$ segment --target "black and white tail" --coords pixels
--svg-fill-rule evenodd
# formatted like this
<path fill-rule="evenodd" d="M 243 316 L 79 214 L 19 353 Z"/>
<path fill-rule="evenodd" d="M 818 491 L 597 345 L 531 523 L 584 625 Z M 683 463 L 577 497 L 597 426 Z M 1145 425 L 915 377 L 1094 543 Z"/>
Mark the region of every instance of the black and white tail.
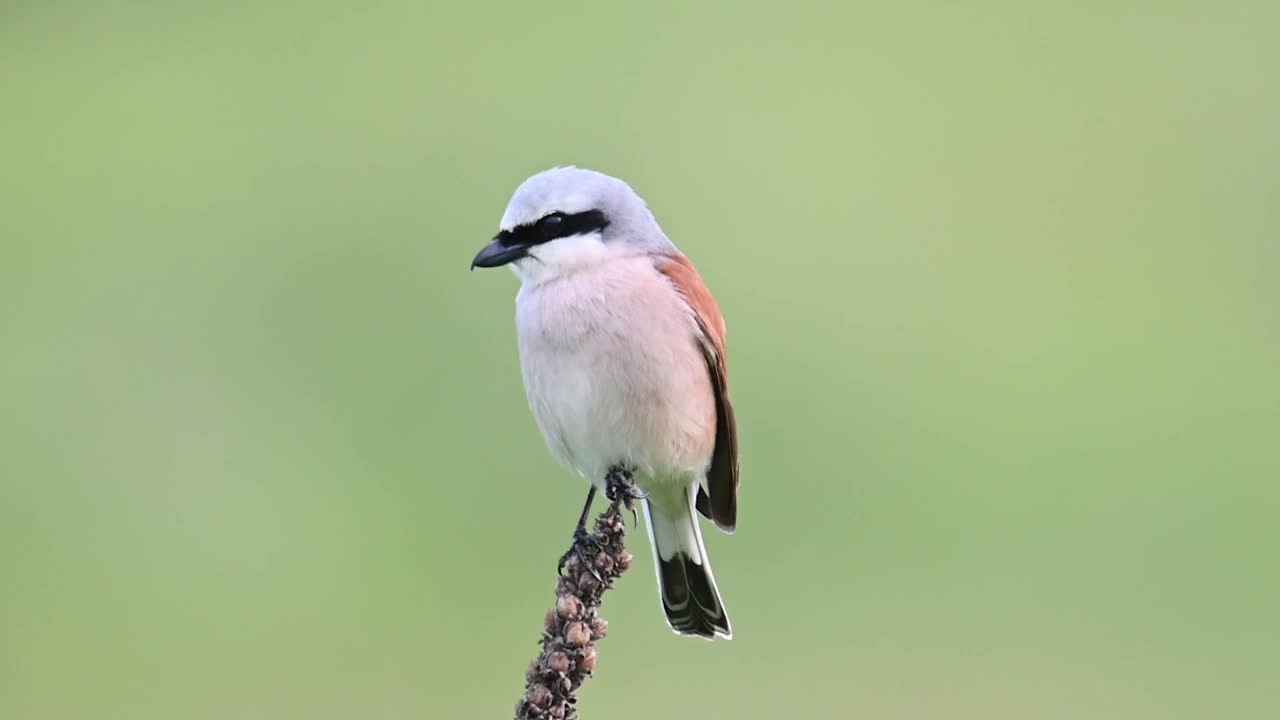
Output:
<path fill-rule="evenodd" d="M 693 510 L 693 487 L 688 489 L 677 487 L 651 492 L 643 504 L 654 554 L 661 600 L 668 623 L 676 633 L 712 638 L 732 636 L 730 624 L 717 588 L 703 542 L 697 517 Z"/>

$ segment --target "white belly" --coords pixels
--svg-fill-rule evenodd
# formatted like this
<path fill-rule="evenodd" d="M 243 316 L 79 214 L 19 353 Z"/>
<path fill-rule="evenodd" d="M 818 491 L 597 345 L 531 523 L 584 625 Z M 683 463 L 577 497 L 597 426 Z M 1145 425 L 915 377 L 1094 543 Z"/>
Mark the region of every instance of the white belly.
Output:
<path fill-rule="evenodd" d="M 708 465 L 714 447 L 716 414 L 708 370 L 695 338 L 696 326 L 681 298 L 645 257 L 616 259 L 542 285 L 522 287 L 517 299 L 517 326 L 522 370 L 530 406 L 552 454 L 563 464 L 600 485 L 609 466 L 624 462 L 637 470 L 641 487 L 656 480 L 671 481 L 700 477 Z"/>

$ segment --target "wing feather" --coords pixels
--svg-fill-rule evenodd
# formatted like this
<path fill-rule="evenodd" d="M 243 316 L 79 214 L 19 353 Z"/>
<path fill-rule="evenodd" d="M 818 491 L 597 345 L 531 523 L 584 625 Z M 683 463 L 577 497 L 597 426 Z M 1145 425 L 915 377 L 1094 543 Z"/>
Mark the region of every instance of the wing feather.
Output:
<path fill-rule="evenodd" d="M 727 532 L 732 532 L 736 525 L 736 500 L 739 472 L 736 426 L 733 408 L 729 398 L 725 353 L 725 324 L 714 298 L 687 257 L 679 253 L 668 253 L 657 256 L 654 266 L 669 280 L 688 306 L 696 326 L 690 338 L 698 344 L 705 358 L 717 408 L 717 423 L 715 447 L 706 478 L 706 489 L 700 488 L 696 504 L 698 510 Z"/>

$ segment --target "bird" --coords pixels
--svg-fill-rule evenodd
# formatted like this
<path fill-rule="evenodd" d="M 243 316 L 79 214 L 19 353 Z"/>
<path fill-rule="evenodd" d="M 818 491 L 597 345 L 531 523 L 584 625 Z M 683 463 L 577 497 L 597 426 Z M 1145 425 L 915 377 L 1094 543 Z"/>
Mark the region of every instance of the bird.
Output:
<path fill-rule="evenodd" d="M 706 551 L 697 514 L 705 515 L 720 529 L 731 534 L 736 528 L 739 469 L 735 415 L 729 396 L 725 354 L 725 323 L 716 302 L 692 263 L 664 233 L 645 201 L 623 179 L 568 165 L 543 171 L 526 179 L 515 190 L 502 217 L 497 235 L 474 256 L 471 269 L 508 266 L 520 280 L 515 316 L 521 372 L 529 406 L 552 457 L 591 483 L 578 528 L 583 528 L 597 489 L 601 490 L 612 467 L 630 468 L 644 511 L 664 616 L 676 634 L 731 639 L 731 626 Z"/>

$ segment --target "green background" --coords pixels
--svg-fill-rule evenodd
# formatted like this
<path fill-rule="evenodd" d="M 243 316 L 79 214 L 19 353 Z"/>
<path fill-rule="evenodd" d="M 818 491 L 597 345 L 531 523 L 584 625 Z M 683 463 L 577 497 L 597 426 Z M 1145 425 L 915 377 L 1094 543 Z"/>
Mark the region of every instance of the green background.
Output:
<path fill-rule="evenodd" d="M 516 281 L 506 272 L 466 272 L 523 177 L 552 165 L 575 163 L 625 177 L 647 198 L 668 233 L 698 264 L 726 314 L 743 468 L 739 532 L 707 536 L 737 637 L 727 644 L 674 637 L 662 623 L 643 531 L 630 537 L 639 560 L 604 606 L 612 629 L 581 701 L 587 718 L 1274 718 L 1280 711 L 1280 26 L 1280 4 L 1257 2 L 854 4 L 563 4 L 34 2 L 9 0 L 0 17 L 0 718 L 507 718 L 516 699 L 584 487 L 548 458 L 523 400 L 512 328 Z"/>

